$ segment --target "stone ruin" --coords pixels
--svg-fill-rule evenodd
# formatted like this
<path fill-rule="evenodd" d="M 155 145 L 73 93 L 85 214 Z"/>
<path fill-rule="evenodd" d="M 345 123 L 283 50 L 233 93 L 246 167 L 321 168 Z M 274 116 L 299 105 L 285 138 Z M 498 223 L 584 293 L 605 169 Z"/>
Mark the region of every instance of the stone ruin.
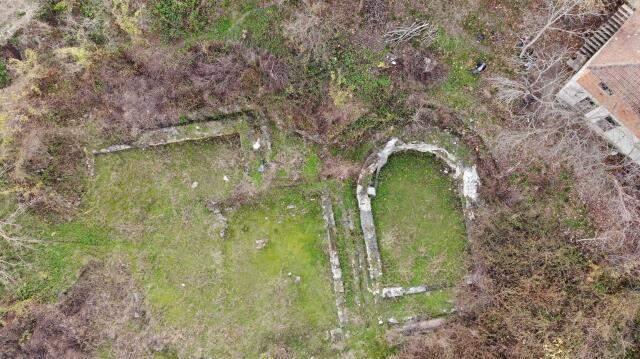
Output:
<path fill-rule="evenodd" d="M 395 298 L 410 294 L 426 293 L 432 290 L 441 289 L 424 285 L 408 288 L 399 287 L 379 288 L 379 281 L 383 275 L 382 266 L 371 205 L 371 198 L 376 196 L 376 191 L 374 178 L 385 165 L 392 154 L 405 151 L 414 151 L 433 154 L 448 165 L 452 171 L 451 175 L 458 183 L 458 189 L 465 202 L 464 214 L 467 221 L 473 219 L 473 207 L 477 202 L 479 198 L 478 190 L 480 183 L 479 177 L 475 166 L 467 166 L 459 159 L 444 148 L 431 144 L 420 142 L 413 142 L 405 143 L 397 138 L 391 138 L 380 151 L 374 153 L 368 157 L 358 178 L 356 192 L 360 212 L 361 226 L 364 237 L 367 261 L 372 288 L 369 289 L 377 296 L 384 298 Z"/>

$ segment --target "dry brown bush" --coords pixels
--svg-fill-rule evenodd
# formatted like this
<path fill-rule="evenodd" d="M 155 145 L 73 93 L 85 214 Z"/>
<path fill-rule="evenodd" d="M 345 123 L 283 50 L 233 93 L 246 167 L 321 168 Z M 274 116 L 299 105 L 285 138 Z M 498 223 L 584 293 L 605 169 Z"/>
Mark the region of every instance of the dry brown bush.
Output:
<path fill-rule="evenodd" d="M 360 164 L 349 161 L 341 158 L 327 154 L 322 157 L 322 166 L 320 174 L 321 178 L 331 178 L 341 180 L 341 181 L 356 177 L 360 170 Z"/>
<path fill-rule="evenodd" d="M 576 111 L 557 102 L 554 96 L 570 75 L 564 66 L 565 49 L 540 42 L 526 52 L 525 67 L 517 67 L 516 77 L 494 79 L 498 99 L 510 114 L 497 130 L 489 145 L 496 162 L 495 181 L 500 183 L 500 190 L 482 194 L 487 203 L 476 213 L 476 224 L 471 230 L 470 266 L 480 275 L 477 284 L 459 288 L 459 314 L 445 327 L 431 334 L 411 339 L 402 352 L 401 357 L 483 358 L 488 357 L 567 357 L 585 358 L 634 357 L 640 355 L 640 345 L 637 333 L 640 320 L 640 298 L 637 292 L 640 267 L 640 169 L 621 156 L 612 156 L 610 147 L 587 126 Z M 524 58 L 519 58 L 516 66 L 522 66 Z"/>
<path fill-rule="evenodd" d="M 320 61 L 327 60 L 329 55 L 329 42 L 336 32 L 335 23 L 328 19 L 328 13 L 332 10 L 325 2 L 315 2 L 313 3 L 305 2 L 300 10 L 296 12 L 291 22 L 287 23 L 284 27 L 284 34 L 298 51 L 304 54 L 307 61 L 311 60 Z"/>
<path fill-rule="evenodd" d="M 267 52 L 252 50 L 237 44 L 210 43 L 181 53 L 174 47 L 152 42 L 148 44 L 138 44 L 113 52 L 99 51 L 90 56 L 90 63 L 78 71 L 70 72 L 62 60 L 54 56 L 42 56 L 35 59 L 28 72 L 29 77 L 17 82 L 16 86 L 34 89 L 19 101 L 14 101 L 8 124 L 10 141 L 6 141 L 3 150 L 9 178 L 13 184 L 22 186 L 23 200 L 38 197 L 33 208 L 58 214 L 69 214 L 77 207 L 83 190 L 86 156 L 84 149 L 90 142 L 119 143 L 133 141 L 144 130 L 179 124 L 180 116 L 210 111 L 214 114 L 219 107 L 229 105 L 240 106 L 249 100 L 256 101 L 262 96 L 282 90 L 289 84 L 289 70 L 287 65 Z M 47 55 L 48 49 L 38 49 Z M 19 82 L 30 82 L 24 85 Z"/>
<path fill-rule="evenodd" d="M 153 335 L 148 328 L 151 320 L 145 307 L 141 293 L 123 262 L 117 258 L 106 264 L 91 262 L 83 269 L 77 282 L 55 305 L 34 305 L 24 313 L 10 312 L 5 318 L 5 324 L 0 329 L 0 358 L 61 358 L 92 357 L 100 345 L 109 343 L 110 354 L 116 357 L 145 357 L 152 356 L 153 351 L 163 350 L 167 342 L 163 337 Z"/>
<path fill-rule="evenodd" d="M 262 76 L 263 89 L 269 93 L 277 92 L 285 89 L 289 84 L 289 69 L 286 63 L 268 53 L 265 52 L 259 55 L 258 66 Z"/>
<path fill-rule="evenodd" d="M 202 92 L 203 100 L 209 105 L 215 107 L 226 104 L 231 104 L 243 97 L 255 98 L 264 93 L 269 93 L 281 90 L 288 85 L 288 66 L 283 62 L 267 52 L 260 50 L 249 49 L 239 44 L 212 43 L 192 50 L 194 63 L 188 74 L 195 92 Z"/>
<path fill-rule="evenodd" d="M 570 221 L 580 217 L 580 202 L 571 196 L 570 182 L 563 168 L 549 168 L 545 162 L 530 163 L 530 167 L 513 173 L 511 191 L 518 192 L 512 196 L 519 199 L 507 206 L 500 200 L 493 200 L 476 213 L 476 225 L 472 234 L 470 262 L 482 279 L 472 285 L 459 287 L 459 314 L 445 327 L 431 334 L 412 338 L 404 348 L 401 357 L 483 358 L 498 357 L 540 357 L 560 352 L 562 357 L 597 358 L 637 354 L 637 339 L 634 333 L 637 328 L 640 297 L 633 289 L 640 284 L 635 277 L 617 273 L 614 268 L 598 266 L 589 252 L 584 252 L 576 242 L 592 230 L 587 226 L 577 226 Z"/>
<path fill-rule="evenodd" d="M 447 66 L 441 62 L 439 57 L 434 52 L 427 50 L 420 50 L 410 47 L 403 50 L 396 60 L 397 64 L 391 67 L 391 72 L 397 80 L 397 86 L 401 86 L 405 88 L 410 87 L 414 87 L 419 91 L 423 91 L 425 87 L 431 87 L 441 82 L 445 79 L 448 72 Z M 406 81 L 411 81 L 416 84 L 407 84 Z"/>
<path fill-rule="evenodd" d="M 381 25 L 386 23 L 389 11 L 389 7 L 386 0 L 360 0 L 360 12 L 361 12 L 365 22 L 367 25 L 376 26 Z"/>
<path fill-rule="evenodd" d="M 592 219 L 598 228 L 594 238 L 584 238 L 580 241 L 588 247 L 598 247 L 608 259 L 618 263 L 624 263 L 622 267 L 628 270 L 640 271 L 640 167 L 621 157 L 612 162 L 611 151 L 608 145 L 587 126 L 580 112 L 559 102 L 555 95 L 571 74 L 563 67 L 567 52 L 564 48 L 548 47 L 532 58 L 535 63 L 514 79 L 494 78 L 494 84 L 497 88 L 498 98 L 513 114 L 506 127 L 499 130 L 493 144 L 494 153 L 508 176 L 510 172 L 527 168 L 533 162 L 542 160 L 552 166 L 565 166 L 570 169 L 574 182 L 575 193 L 588 207 Z"/>

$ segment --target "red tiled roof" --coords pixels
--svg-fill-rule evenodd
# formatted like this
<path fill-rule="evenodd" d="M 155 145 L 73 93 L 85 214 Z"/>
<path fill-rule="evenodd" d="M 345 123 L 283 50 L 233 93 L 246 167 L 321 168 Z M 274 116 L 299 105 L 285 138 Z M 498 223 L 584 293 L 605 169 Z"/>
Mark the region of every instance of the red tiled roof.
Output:
<path fill-rule="evenodd" d="M 590 66 L 589 70 L 596 76 L 615 94 L 629 105 L 633 109 L 635 113 L 640 115 L 640 64 L 627 64 L 625 65 L 618 65 Z"/>

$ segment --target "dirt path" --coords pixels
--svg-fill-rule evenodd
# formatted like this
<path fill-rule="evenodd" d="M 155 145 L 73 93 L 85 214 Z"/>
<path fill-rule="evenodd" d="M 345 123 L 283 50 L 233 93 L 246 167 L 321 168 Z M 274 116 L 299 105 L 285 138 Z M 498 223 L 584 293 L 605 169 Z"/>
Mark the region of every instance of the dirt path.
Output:
<path fill-rule="evenodd" d="M 4 45 L 9 38 L 19 29 L 29 23 L 32 18 L 36 15 L 38 7 L 39 6 L 37 0 L 0 0 L 0 46 Z"/>

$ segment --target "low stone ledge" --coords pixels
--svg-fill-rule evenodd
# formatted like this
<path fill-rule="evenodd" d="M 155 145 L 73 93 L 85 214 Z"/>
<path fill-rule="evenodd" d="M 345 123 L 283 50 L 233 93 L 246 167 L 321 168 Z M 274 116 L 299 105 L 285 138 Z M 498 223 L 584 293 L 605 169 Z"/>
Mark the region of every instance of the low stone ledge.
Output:
<path fill-rule="evenodd" d="M 408 287 L 409 288 L 401 287 L 385 287 L 381 289 L 381 296 L 386 299 L 402 297 L 406 295 L 426 293 L 435 291 L 443 289 L 443 286 L 432 286 L 420 285 L 422 286 Z"/>
<path fill-rule="evenodd" d="M 337 234 L 332 202 L 327 190 L 321 194 L 321 204 L 325 225 L 331 271 L 332 275 L 333 285 L 338 316 L 341 327 L 347 324 L 347 317 L 345 292 L 336 238 Z"/>
<path fill-rule="evenodd" d="M 101 154 L 105 154 L 122 151 L 134 148 L 134 146 L 121 144 L 122 145 L 113 145 L 103 149 L 91 151 L 94 155 Z"/>
<path fill-rule="evenodd" d="M 388 334 L 395 335 L 401 335 L 405 336 L 427 332 L 435 330 L 443 326 L 447 321 L 443 318 L 435 318 L 437 319 L 432 319 L 417 321 L 411 321 L 405 324 L 401 327 L 393 330 Z"/>
<path fill-rule="evenodd" d="M 241 120 L 215 120 L 211 121 L 198 123 L 193 123 L 186 125 L 168 127 L 144 132 L 136 141 L 131 144 L 120 144 L 114 145 L 101 149 L 92 151 L 93 155 L 107 154 L 132 149 L 152 147 L 205 139 L 210 138 L 231 136 L 237 133 L 237 129 L 236 124 Z"/>

